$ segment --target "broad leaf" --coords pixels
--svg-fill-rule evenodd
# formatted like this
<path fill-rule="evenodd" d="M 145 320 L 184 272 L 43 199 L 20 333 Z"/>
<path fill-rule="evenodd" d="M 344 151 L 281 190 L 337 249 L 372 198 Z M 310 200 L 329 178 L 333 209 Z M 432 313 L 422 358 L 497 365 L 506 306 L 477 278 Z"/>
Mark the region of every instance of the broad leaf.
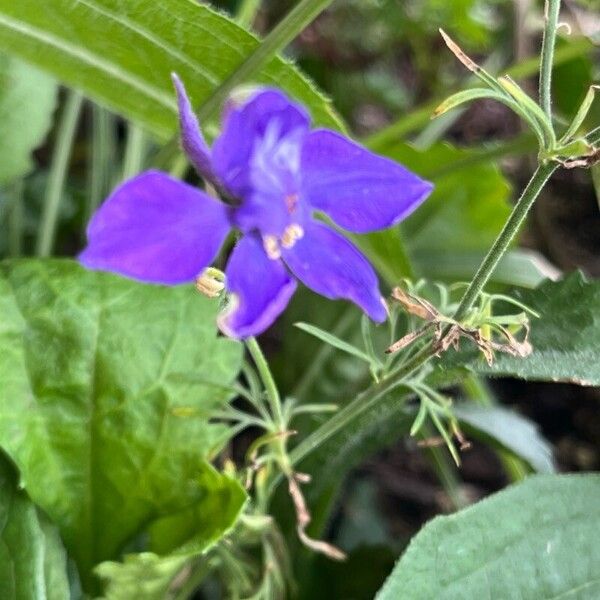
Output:
<path fill-rule="evenodd" d="M 525 600 L 568 598 L 592 599 L 600 596 L 600 550 L 597 543 L 600 532 L 600 476 L 596 475 L 532 476 L 522 483 L 514 486 L 453 515 L 435 518 L 416 536 L 377 596 L 377 600 L 414 600 L 480 598 L 519 598 Z"/>
<path fill-rule="evenodd" d="M 232 395 L 228 387 L 240 368 L 241 344 L 217 336 L 215 325 L 217 303 L 197 294 L 191 286 L 172 288 L 143 285 L 106 274 L 86 271 L 71 261 L 24 261 L 0 265 L 0 415 L 0 443 L 19 467 L 23 484 L 34 501 L 44 508 L 60 528 L 66 544 L 80 567 L 85 587 L 90 588 L 92 567 L 101 561 L 116 558 L 125 543 L 153 520 L 192 507 L 207 494 L 202 477 L 206 469 L 205 460 L 217 452 L 229 435 L 226 427 L 208 422 L 212 410 L 223 405 Z"/>
<path fill-rule="evenodd" d="M 205 553 L 234 526 L 246 499 L 246 494 L 242 487 L 234 480 L 218 473 L 207 465 L 199 479 L 205 494 L 197 504 L 187 510 L 158 521 L 151 527 L 152 549 L 162 555 L 148 552 L 126 556 L 123 563 L 109 562 L 103 563 L 96 568 L 96 573 L 108 583 L 103 596 L 108 600 L 128 600 L 134 597 L 144 598 L 144 600 L 165 600 L 177 584 L 176 576 L 191 558 Z"/>
<path fill-rule="evenodd" d="M 195 106 L 201 105 L 258 45 L 257 39 L 223 15 L 194 0 L 163 0 L 159 2 L 110 0 L 55 0 L 44 4 L 42 11 L 38 0 L 0 0 L 0 47 L 23 58 L 52 73 L 66 84 L 81 89 L 92 98 L 121 114 L 138 122 L 163 139 L 174 133 L 176 124 L 176 103 L 171 81 L 171 72 L 177 72 L 186 85 Z M 328 102 L 288 61 L 274 57 L 256 77 L 257 83 L 280 87 L 309 107 L 318 123 L 336 128 L 340 125 Z"/>
<path fill-rule="evenodd" d="M 547 281 L 534 290 L 524 290 L 515 297 L 540 314 L 540 319 L 532 319 L 530 340 L 533 347 L 533 353 L 525 359 L 499 354 L 491 367 L 478 357 L 470 364 L 471 368 L 482 374 L 500 376 L 513 376 L 525 379 L 537 380 L 562 381 L 592 386 L 600 385 L 600 281 L 586 281 L 581 273 L 575 273 L 558 282 Z"/>
<path fill-rule="evenodd" d="M 51 124 L 57 97 L 57 86 L 49 76 L 18 60 L 4 55 L 0 55 L 0 186 L 26 173 L 31 168 L 31 153 L 43 140 Z"/>
<path fill-rule="evenodd" d="M 551 473 L 555 471 L 551 445 L 541 435 L 537 426 L 526 418 L 508 409 L 498 406 L 483 406 L 472 403 L 461 403 L 454 406 L 452 410 L 461 423 L 467 434 L 482 438 L 486 441 L 496 444 L 523 459 L 536 471 L 540 473 Z"/>
<path fill-rule="evenodd" d="M 12 467 L 4 457 L 0 456 L 0 597 L 4 600 L 64 600 L 69 597 L 69 585 L 67 575 L 66 555 L 57 530 L 22 491 L 17 489 L 17 477 Z"/>

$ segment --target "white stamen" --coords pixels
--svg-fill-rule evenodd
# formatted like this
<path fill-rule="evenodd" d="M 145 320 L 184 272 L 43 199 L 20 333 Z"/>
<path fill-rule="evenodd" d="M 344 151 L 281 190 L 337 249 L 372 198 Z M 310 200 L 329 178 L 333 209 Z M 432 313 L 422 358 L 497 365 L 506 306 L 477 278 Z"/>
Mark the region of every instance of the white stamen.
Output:
<path fill-rule="evenodd" d="M 301 239 L 304 235 L 304 230 L 300 225 L 296 224 L 290 224 L 284 231 L 283 235 L 281 239 L 281 243 L 284 248 L 288 249 L 292 248 L 295 244 L 297 240 Z"/>
<path fill-rule="evenodd" d="M 263 235 L 263 246 L 266 253 L 269 258 L 273 260 L 278 260 L 281 256 L 281 251 L 280 247 L 279 242 L 276 236 L 272 235 Z"/>
<path fill-rule="evenodd" d="M 225 277 L 223 273 L 217 269 L 211 268 L 207 268 L 196 280 L 196 289 L 201 293 L 210 298 L 214 298 L 219 297 L 225 286 Z"/>

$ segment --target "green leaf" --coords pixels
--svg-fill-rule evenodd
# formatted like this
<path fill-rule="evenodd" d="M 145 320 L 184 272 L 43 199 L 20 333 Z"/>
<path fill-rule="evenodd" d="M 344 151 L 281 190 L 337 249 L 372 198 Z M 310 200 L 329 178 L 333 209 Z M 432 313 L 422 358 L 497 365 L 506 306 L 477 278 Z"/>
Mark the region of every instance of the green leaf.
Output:
<path fill-rule="evenodd" d="M 17 488 L 17 476 L 12 467 L 4 457 L 0 456 L 0 599 L 5 600 L 64 600 L 69 597 L 69 586 L 66 568 L 66 555 L 57 530 L 22 491 Z"/>
<path fill-rule="evenodd" d="M 150 531 L 153 552 L 148 552 L 126 556 L 123 563 L 104 562 L 95 569 L 96 573 L 108 583 L 104 596 L 108 600 L 128 600 L 134 597 L 144 598 L 144 600 L 164 600 L 173 586 L 175 577 L 190 559 L 206 552 L 219 540 L 230 531 L 236 522 L 247 498 L 245 491 L 238 482 L 217 472 L 207 464 L 198 480 L 205 494 L 199 502 L 192 507 L 177 514 L 168 516 L 154 523 Z"/>
<path fill-rule="evenodd" d="M 174 133 L 176 126 L 176 103 L 171 81 L 171 72 L 177 72 L 188 88 L 194 107 L 202 104 L 257 46 L 258 40 L 228 18 L 193 0 L 164 0 L 160 2 L 108 0 L 54 0 L 41 10 L 37 0 L 0 0 L 0 47 L 23 58 L 52 73 L 64 83 L 82 90 L 92 98 L 121 114 L 138 122 L 165 140 Z M 308 107 L 319 124 L 337 128 L 340 124 L 329 103 L 297 69 L 281 58 L 273 58 L 257 76 L 255 82 L 280 87 Z"/>
<path fill-rule="evenodd" d="M 305 323 L 299 322 L 294 324 L 295 326 L 305 332 L 313 336 L 329 345 L 368 363 L 371 364 L 373 359 L 366 353 L 353 345 L 348 343 L 341 339 L 318 327 Z"/>
<path fill-rule="evenodd" d="M 540 473 L 551 473 L 555 471 L 551 445 L 542 437 L 536 424 L 515 412 L 499 406 L 483 406 L 472 403 L 461 403 L 452 407 L 452 412 L 459 420 L 467 433 L 497 445 L 523 459 L 536 471 Z"/>
<path fill-rule="evenodd" d="M 533 353 L 524 359 L 498 354 L 493 365 L 489 366 L 479 358 L 473 360 L 470 367 L 483 375 L 510 376 L 533 380 L 562 381 L 592 386 L 600 385 L 600 285 L 598 281 L 586 281 L 581 273 L 575 273 L 558 282 L 547 281 L 534 290 L 523 290 L 516 298 L 540 314 L 540 319 L 532 319 L 530 340 L 533 347 Z"/>
<path fill-rule="evenodd" d="M 173 288 L 143 285 L 108 274 L 86 271 L 72 261 L 13 261 L 0 264 L 0 392 L 0 444 L 20 468 L 22 483 L 32 497 L 59 526 L 67 547 L 80 567 L 85 589 L 92 588 L 91 568 L 99 562 L 116 558 L 125 544 L 151 521 L 194 506 L 206 493 L 201 477 L 206 468 L 205 461 L 221 448 L 229 433 L 224 425 L 208 423 L 212 411 L 226 403 L 231 396 L 228 386 L 240 369 L 242 350 L 240 343 L 217 336 L 215 321 L 218 303 L 201 296 L 190 285 Z"/>
<path fill-rule="evenodd" d="M 4 55 L 0 55 L 0 186 L 18 177 L 26 174 L 31 167 L 31 153 L 42 141 L 46 135 L 51 124 L 57 98 L 57 86 L 49 76 L 18 60 Z"/>
<path fill-rule="evenodd" d="M 600 553 L 597 542 L 600 532 L 600 475 L 545 475 L 532 477 L 451 516 L 438 517 L 425 526 L 414 539 L 377 596 L 377 600 L 415 600 L 479 598 L 519 598 L 525 600 L 536 600 L 565 598 L 592 599 L 600 596 Z"/>
<path fill-rule="evenodd" d="M 535 288 L 548 278 L 555 279 L 561 273 L 541 255 L 536 252 L 525 250 L 515 249 L 509 251 L 503 256 L 495 270 L 493 276 L 494 283 L 510 286 L 516 286 L 528 288 Z M 485 257 L 485 251 L 456 251 L 449 253 L 439 250 L 420 250 L 414 253 L 414 260 L 428 276 L 431 280 L 453 282 L 470 280 Z"/>

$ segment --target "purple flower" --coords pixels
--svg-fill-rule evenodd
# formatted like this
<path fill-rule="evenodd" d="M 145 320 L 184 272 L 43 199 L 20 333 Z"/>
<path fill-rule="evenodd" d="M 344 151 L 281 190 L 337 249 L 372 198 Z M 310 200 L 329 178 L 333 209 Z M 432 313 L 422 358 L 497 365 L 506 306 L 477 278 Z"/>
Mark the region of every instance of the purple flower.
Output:
<path fill-rule="evenodd" d="M 277 90 L 261 90 L 241 104 L 230 102 L 225 111 L 222 132 L 209 150 L 181 81 L 175 77 L 183 148 L 201 176 L 210 183 L 228 200 L 226 204 L 195 188 L 156 171 L 148 171 L 118 187 L 93 216 L 88 228 L 88 245 L 79 258 L 88 268 L 112 271 L 137 280 L 170 285 L 192 281 L 211 264 L 232 227 L 243 234 L 231 253 L 226 269 L 226 282 L 232 300 L 218 322 L 224 333 L 240 338 L 258 334 L 268 328 L 285 308 L 296 288 L 296 278 L 314 291 L 330 299 L 342 298 L 354 302 L 377 323 L 386 320 L 386 308 L 379 291 L 377 276 L 366 258 L 345 238 L 313 217 L 315 212 L 325 213 L 334 223 L 351 232 L 363 233 L 389 227 L 409 215 L 428 195 L 433 187 L 395 162 L 379 157 L 335 132 L 322 129 L 311 130 L 308 113 Z"/>

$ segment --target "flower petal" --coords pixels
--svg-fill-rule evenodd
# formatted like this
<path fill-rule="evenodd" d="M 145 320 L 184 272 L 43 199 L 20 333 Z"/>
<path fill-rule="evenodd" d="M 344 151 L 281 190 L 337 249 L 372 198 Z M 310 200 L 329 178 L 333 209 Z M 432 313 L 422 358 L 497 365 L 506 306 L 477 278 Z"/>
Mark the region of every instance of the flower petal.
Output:
<path fill-rule="evenodd" d="M 226 335 L 236 338 L 243 338 L 260 334 L 270 326 L 286 307 L 296 288 L 296 283 L 290 276 L 281 261 L 268 259 L 259 238 L 247 234 L 238 242 L 233 251 L 226 268 L 227 286 L 229 292 L 233 294 L 231 306 L 221 315 L 218 322 L 221 329 Z"/>
<path fill-rule="evenodd" d="M 230 107 L 225 115 L 222 134 L 215 140 L 212 151 L 214 171 L 220 180 L 233 195 L 244 198 L 253 191 L 251 173 L 252 169 L 251 160 L 258 143 L 264 140 L 268 133 L 278 139 L 299 135 L 308 132 L 310 120 L 308 115 L 302 107 L 293 103 L 281 92 L 273 90 L 264 90 L 255 94 L 251 99 L 240 106 Z"/>
<path fill-rule="evenodd" d="M 217 183 L 212 169 L 210 149 L 206 143 L 197 118 L 183 84 L 176 74 L 172 73 L 172 78 L 177 94 L 179 113 L 179 120 L 182 146 L 189 159 L 199 173 L 199 175 L 213 183 Z"/>
<path fill-rule="evenodd" d="M 88 268 L 110 271 L 146 282 L 169 284 L 174 284 L 191 281 L 213 261 L 230 227 L 226 206 L 194 188 L 159 172 L 149 171 L 119 186 L 96 212 L 88 227 L 88 246 L 78 258 Z"/>
<path fill-rule="evenodd" d="M 424 201 L 431 191 L 433 186 L 395 162 L 372 153 L 359 145 L 336 133 L 328 130 L 315 130 L 305 138 L 302 150 L 302 197 L 314 207 L 326 213 L 335 223 L 351 232 L 364 233 L 389 227 L 406 217 Z"/>
<path fill-rule="evenodd" d="M 387 312 L 379 290 L 377 276 L 367 259 L 346 239 L 323 224 L 313 221 L 305 224 L 304 236 L 290 249 L 283 249 L 282 257 L 294 275 L 308 287 L 319 294 L 331 299 L 343 298 L 354 302 L 375 321 L 382 322 L 387 318 Z"/>

